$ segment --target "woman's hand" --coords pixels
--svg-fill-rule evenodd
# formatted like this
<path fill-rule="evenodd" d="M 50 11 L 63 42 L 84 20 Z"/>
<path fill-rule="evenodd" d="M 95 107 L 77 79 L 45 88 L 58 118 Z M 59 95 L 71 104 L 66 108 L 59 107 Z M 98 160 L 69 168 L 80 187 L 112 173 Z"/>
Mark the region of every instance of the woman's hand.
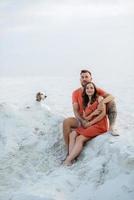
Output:
<path fill-rule="evenodd" d="M 86 116 L 85 111 L 83 111 L 83 119 L 87 121 L 91 120 L 92 116 L 91 115 L 87 115 Z"/>
<path fill-rule="evenodd" d="M 97 109 L 93 112 L 94 115 L 98 115 L 103 111 L 101 109 Z"/>
<path fill-rule="evenodd" d="M 83 128 L 87 128 L 87 127 L 91 126 L 91 123 L 86 121 L 82 124 Z"/>
<path fill-rule="evenodd" d="M 83 109 L 83 119 L 87 120 L 87 117 L 85 111 Z"/>
<path fill-rule="evenodd" d="M 85 127 L 87 122 L 85 119 L 81 121 L 82 127 Z"/>

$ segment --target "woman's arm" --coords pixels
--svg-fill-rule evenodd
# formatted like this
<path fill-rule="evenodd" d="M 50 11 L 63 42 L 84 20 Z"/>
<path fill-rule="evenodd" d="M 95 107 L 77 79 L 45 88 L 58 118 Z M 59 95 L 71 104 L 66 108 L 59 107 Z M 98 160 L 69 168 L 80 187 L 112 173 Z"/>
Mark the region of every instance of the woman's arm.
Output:
<path fill-rule="evenodd" d="M 98 122 L 103 119 L 106 114 L 106 106 L 107 105 L 103 104 L 103 109 L 98 116 L 97 116 L 92 120 L 88 122 L 84 125 L 84 128 L 86 128 L 93 125 L 94 124 Z"/>
<path fill-rule="evenodd" d="M 95 116 L 99 115 L 102 111 L 102 110 L 95 109 L 97 110 L 94 111 L 90 114 L 86 116 L 84 113 L 83 117 L 84 119 L 88 121 L 89 121 Z"/>
<path fill-rule="evenodd" d="M 87 115 L 84 113 L 83 112 L 83 117 L 84 119 L 89 121 L 90 120 L 95 116 L 99 115 L 103 110 L 103 106 L 102 105 L 100 109 L 98 109 L 98 106 L 96 110 L 91 113 L 92 114 Z M 98 103 L 100 103 L 104 98 L 101 96 L 99 96 L 98 99 Z"/>

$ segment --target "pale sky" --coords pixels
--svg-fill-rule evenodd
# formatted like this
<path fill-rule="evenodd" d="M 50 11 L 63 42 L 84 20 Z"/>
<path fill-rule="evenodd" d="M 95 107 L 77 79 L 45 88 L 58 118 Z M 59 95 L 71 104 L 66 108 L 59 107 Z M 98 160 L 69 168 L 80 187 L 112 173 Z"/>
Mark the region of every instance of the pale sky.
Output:
<path fill-rule="evenodd" d="M 48 76 L 55 75 L 74 75 L 78 73 L 80 69 L 89 67 L 90 69 L 94 71 L 112 73 L 115 69 L 120 72 L 126 68 L 131 72 L 134 62 L 133 54 L 134 50 L 134 0 L 73 0 L 25 0 L 21 1 L 15 0 L 1 0 L 0 3 L 0 76 L 21 76 L 44 75 Z"/>

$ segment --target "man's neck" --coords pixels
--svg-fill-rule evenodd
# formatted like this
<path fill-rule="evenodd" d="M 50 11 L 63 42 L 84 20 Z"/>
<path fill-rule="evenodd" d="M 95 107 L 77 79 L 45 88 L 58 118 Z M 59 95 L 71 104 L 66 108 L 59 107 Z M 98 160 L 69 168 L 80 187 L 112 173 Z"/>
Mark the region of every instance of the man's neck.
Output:
<path fill-rule="evenodd" d="M 81 90 L 84 91 L 84 87 L 82 85 Z"/>

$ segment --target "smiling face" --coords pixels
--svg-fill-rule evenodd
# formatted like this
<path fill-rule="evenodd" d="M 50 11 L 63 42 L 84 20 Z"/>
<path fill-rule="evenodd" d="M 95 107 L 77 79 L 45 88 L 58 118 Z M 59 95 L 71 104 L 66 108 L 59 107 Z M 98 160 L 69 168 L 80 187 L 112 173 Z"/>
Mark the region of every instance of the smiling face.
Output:
<path fill-rule="evenodd" d="M 84 86 L 83 95 L 82 93 L 83 102 L 83 106 L 85 109 L 88 104 L 89 104 L 89 105 L 94 103 L 96 100 L 98 96 L 96 87 L 94 83 L 93 82 L 89 82 Z"/>
<path fill-rule="evenodd" d="M 92 96 L 93 96 L 95 92 L 95 88 L 93 84 L 91 83 L 90 83 L 86 85 L 86 94 L 91 97 Z"/>
<path fill-rule="evenodd" d="M 83 88 L 88 82 L 90 82 L 92 80 L 92 76 L 87 72 L 83 73 L 81 73 L 80 76 L 80 81 Z"/>

